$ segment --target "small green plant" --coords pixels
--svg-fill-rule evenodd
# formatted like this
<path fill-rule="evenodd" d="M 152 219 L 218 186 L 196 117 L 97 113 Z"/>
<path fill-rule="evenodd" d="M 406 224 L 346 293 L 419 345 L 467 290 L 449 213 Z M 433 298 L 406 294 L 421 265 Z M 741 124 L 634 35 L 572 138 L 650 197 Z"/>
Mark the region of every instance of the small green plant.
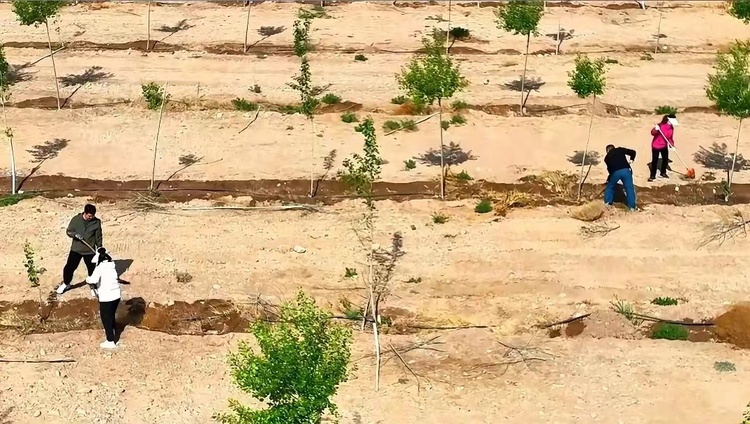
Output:
<path fill-rule="evenodd" d="M 294 40 L 293 49 L 295 55 L 301 58 L 313 49 L 310 41 L 309 34 L 311 23 L 311 17 L 306 17 L 300 16 L 300 19 L 294 21 L 293 28 L 293 36 Z"/>
<path fill-rule="evenodd" d="M 344 278 L 346 278 L 348 279 L 356 277 L 358 274 L 357 275 L 357 270 L 354 268 L 352 268 L 346 267 L 345 270 Z"/>
<path fill-rule="evenodd" d="M 491 212 L 493 209 L 492 201 L 485 199 L 483 200 L 482 200 L 475 206 L 474 211 L 477 213 L 483 214 Z"/>
<path fill-rule="evenodd" d="M 645 61 L 650 61 L 654 60 L 653 56 L 649 53 L 644 53 L 640 58 L 640 60 Z"/>
<path fill-rule="evenodd" d="M 469 104 L 461 100 L 457 100 L 453 102 L 452 101 L 451 108 L 455 111 L 459 111 L 464 110 L 469 108 Z"/>
<path fill-rule="evenodd" d="M 409 100 L 404 96 L 402 94 L 391 99 L 391 103 L 393 104 L 400 105 L 404 104 Z"/>
<path fill-rule="evenodd" d="M 175 278 L 178 283 L 184 284 L 189 283 L 193 280 L 193 276 L 187 272 L 185 271 L 179 271 L 175 270 L 174 273 Z"/>
<path fill-rule="evenodd" d="M 658 115 L 663 115 L 676 114 L 677 112 L 677 108 L 672 106 L 667 105 L 663 105 L 661 106 L 660 106 L 655 109 L 655 113 Z"/>
<path fill-rule="evenodd" d="M 639 326 L 644 322 L 635 311 L 633 305 L 629 303 L 622 300 L 617 300 L 617 302 L 611 302 L 612 309 L 617 313 L 623 316 L 635 326 Z"/>
<path fill-rule="evenodd" d="M 154 82 L 150 82 L 150 83 L 142 85 L 142 94 L 147 104 L 147 108 L 151 110 L 156 110 L 160 108 L 163 102 L 169 99 L 170 95 L 168 93 L 165 100 L 162 88 Z"/>
<path fill-rule="evenodd" d="M 262 92 L 262 91 L 261 87 L 257 84 L 254 85 L 254 86 L 250 88 L 250 91 L 254 92 L 252 93 L 261 94 Z"/>
<path fill-rule="evenodd" d="M 676 305 L 679 303 L 677 299 L 669 297 L 655 297 L 651 302 L 652 304 L 662 306 L 671 306 Z"/>
<path fill-rule="evenodd" d="M 341 97 L 333 93 L 327 93 L 321 98 L 321 102 L 329 105 L 341 103 Z"/>
<path fill-rule="evenodd" d="M 400 127 L 404 130 L 408 132 L 413 132 L 419 130 L 415 121 L 410 119 L 405 119 L 400 121 Z"/>
<path fill-rule="evenodd" d="M 619 64 L 619 61 L 616 59 L 610 58 L 608 57 L 604 59 L 604 63 L 607 64 Z"/>
<path fill-rule="evenodd" d="M 20 194 L 12 194 L 0 197 L 0 207 L 4 207 L 11 206 L 17 204 L 23 200 L 27 199 L 32 196 L 26 193 Z"/>
<path fill-rule="evenodd" d="M 357 54 L 354 56 L 354 60 L 357 61 L 361 61 L 363 62 L 368 60 L 368 58 L 363 54 Z"/>
<path fill-rule="evenodd" d="M 719 372 L 736 372 L 736 367 L 734 363 L 726 361 L 718 361 L 714 363 L 714 369 Z"/>
<path fill-rule="evenodd" d="M 467 121 L 465 117 L 461 115 L 457 114 L 451 117 L 450 123 L 453 125 L 463 125 L 467 123 Z"/>
<path fill-rule="evenodd" d="M 341 118 L 342 122 L 347 123 L 351 123 L 358 122 L 359 120 L 356 114 L 352 112 L 346 112 L 341 115 Z"/>
<path fill-rule="evenodd" d="M 750 0 L 730 0 L 729 3 L 728 13 L 732 16 L 742 21 L 746 24 L 750 23 Z"/>
<path fill-rule="evenodd" d="M 350 187 L 359 195 L 364 197 L 369 210 L 374 210 L 374 202 L 372 197 L 373 191 L 373 183 L 380 175 L 383 160 L 379 154 L 374 125 L 372 118 L 368 116 L 355 130 L 363 135 L 365 139 L 363 151 L 363 155 L 353 154 L 351 158 L 345 159 L 342 164 L 345 169 L 337 174 L 341 180 Z"/>
<path fill-rule="evenodd" d="M 413 159 L 409 159 L 404 161 L 404 166 L 406 170 L 412 170 L 416 168 L 416 163 Z"/>
<path fill-rule="evenodd" d="M 401 124 L 399 121 L 389 120 L 385 122 L 384 121 L 383 128 L 385 131 L 393 131 L 397 130 L 401 128 Z"/>
<path fill-rule="evenodd" d="M 464 182 L 473 180 L 473 178 L 464 170 L 461 171 L 461 172 L 455 175 L 455 178 L 460 181 Z"/>
<path fill-rule="evenodd" d="M 233 380 L 244 391 L 268 405 L 267 409 L 257 410 L 244 406 L 236 400 L 229 400 L 230 413 L 215 414 L 213 418 L 222 424 L 283 424 L 320 423 L 326 412 L 337 417 L 337 408 L 332 400 L 341 384 L 348 379 L 347 367 L 351 356 L 352 328 L 331 322 L 332 314 L 317 307 L 314 301 L 300 291 L 294 301 L 283 304 L 277 324 L 259 320 L 249 326 L 259 347 L 257 351 L 244 342 L 240 342 L 238 352 L 230 355 L 229 363 Z"/>
<path fill-rule="evenodd" d="M 436 224 L 443 224 L 449 221 L 449 217 L 439 212 L 435 212 L 432 216 L 432 222 Z"/>
<path fill-rule="evenodd" d="M 35 252 L 28 241 L 24 245 L 24 254 L 25 258 L 24 265 L 27 274 L 27 278 L 32 288 L 33 287 L 39 287 L 41 275 L 45 273 L 46 269 L 42 267 L 37 266 L 35 262 Z"/>
<path fill-rule="evenodd" d="M 352 302 L 345 298 L 340 298 L 340 307 L 344 315 L 344 317 L 350 320 L 362 320 L 364 316 L 364 312 L 363 308 L 353 304 Z"/>
<path fill-rule="evenodd" d="M 652 331 L 651 338 L 653 339 L 676 340 L 688 340 L 689 335 L 689 331 L 683 326 L 675 324 L 661 322 L 656 325 Z"/>
<path fill-rule="evenodd" d="M 300 109 L 299 106 L 295 105 L 281 105 L 277 108 L 279 112 L 285 115 L 294 115 L 292 114 L 300 113 Z M 290 128 L 287 127 L 287 130 L 294 129 L 292 128 L 294 127 Z"/>
<path fill-rule="evenodd" d="M 405 282 L 408 284 L 417 284 L 422 282 L 422 278 L 420 277 L 411 277 Z"/>
<path fill-rule="evenodd" d="M 329 15 L 327 13 L 323 7 L 319 5 L 314 5 L 311 10 L 300 8 L 298 12 L 298 17 L 301 19 L 313 19 L 317 18 L 328 19 L 333 18 Z"/>
<path fill-rule="evenodd" d="M 243 98 L 236 98 L 232 100 L 232 104 L 235 110 L 244 111 L 254 111 L 258 109 L 258 105 Z"/>
<path fill-rule="evenodd" d="M 442 120 L 444 121 L 441 121 L 441 128 L 444 130 L 448 130 L 451 124 L 450 121 L 446 120 Z"/>

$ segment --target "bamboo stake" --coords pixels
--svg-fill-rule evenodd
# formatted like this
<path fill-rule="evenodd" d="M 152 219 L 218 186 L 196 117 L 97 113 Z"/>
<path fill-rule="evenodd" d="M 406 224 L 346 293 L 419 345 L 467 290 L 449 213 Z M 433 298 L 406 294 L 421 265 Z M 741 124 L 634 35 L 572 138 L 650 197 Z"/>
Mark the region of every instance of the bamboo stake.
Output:
<path fill-rule="evenodd" d="M 8 124 L 5 100 L 6 99 L 4 91 L 0 91 L 0 102 L 2 105 L 2 109 L 4 124 L 4 131 L 9 143 L 10 156 L 11 164 L 11 174 L 12 172 L 11 180 L 12 186 L 11 190 L 11 194 L 16 194 L 17 190 L 16 189 L 16 166 L 14 150 L 12 130 L 9 128 Z M 2 85 L 0 80 L 0 86 Z"/>
<path fill-rule="evenodd" d="M 248 1 L 246 20 L 246 26 L 244 39 L 243 50 L 243 54 L 247 53 L 248 45 L 249 26 L 250 18 L 251 5 L 252 1 Z"/>
<path fill-rule="evenodd" d="M 440 186 L 441 199 L 445 200 L 445 172 L 444 153 L 445 155 L 444 147 L 444 143 L 442 123 L 442 104 L 441 99 L 438 99 L 439 109 L 438 115 L 439 117 L 438 124 L 439 122 L 440 135 L 441 157 L 440 155 L 441 175 L 441 188 Z"/>
<path fill-rule="evenodd" d="M 731 192 L 731 186 L 733 178 L 734 171 L 736 164 L 736 159 L 738 151 L 743 119 L 740 119 L 739 124 L 734 155 L 733 154 L 732 164 L 729 175 L 727 183 L 727 193 L 725 196 L 725 202 L 728 202 Z"/>
<path fill-rule="evenodd" d="M 448 5 L 448 19 L 447 23 L 446 42 L 446 54 L 449 54 L 450 44 L 451 19 L 452 4 L 452 0 L 449 0 Z"/>
<path fill-rule="evenodd" d="M 54 58 L 53 50 L 52 49 L 50 32 L 48 22 L 49 21 L 45 20 L 45 25 L 47 34 L 49 51 L 50 51 L 50 57 L 52 62 L 53 72 L 55 84 L 57 99 L 57 106 L 58 112 L 61 108 L 60 95 L 58 78 L 57 77 L 56 66 Z"/>
<path fill-rule="evenodd" d="M 659 51 L 660 40 L 661 36 L 661 32 L 660 27 L 661 29 L 662 15 L 662 11 L 663 10 L 659 9 L 659 18 L 656 37 L 656 41 L 654 53 L 657 54 Z"/>
<path fill-rule="evenodd" d="M 556 41 L 556 50 L 555 54 L 558 55 L 559 55 L 559 50 L 561 43 L 561 20 L 559 17 L 558 22 L 558 27 Z"/>
<path fill-rule="evenodd" d="M 375 386 L 375 390 L 379 391 L 381 360 L 381 352 L 378 329 L 378 320 L 377 311 L 374 298 L 374 294 L 372 285 L 373 283 L 373 260 L 374 262 L 372 246 L 369 246 L 370 251 L 369 256 L 369 283 L 368 285 L 370 301 L 370 309 L 373 317 L 373 321 L 372 323 L 373 327 L 374 345 L 376 357 Z M 372 234 L 372 224 L 370 224 L 370 231 Z"/>
<path fill-rule="evenodd" d="M 160 109 L 159 117 L 155 139 L 153 160 L 152 169 L 151 181 L 150 186 L 150 191 L 154 191 L 156 165 L 158 149 L 158 143 L 163 114 L 165 106 L 167 102 L 167 94 L 168 82 L 166 82 L 163 88 L 162 93 L 162 103 Z"/>
<path fill-rule="evenodd" d="M 595 114 L 596 100 L 596 95 L 594 95 L 592 105 L 592 109 L 590 122 L 586 144 L 581 165 L 580 181 L 579 184 L 577 197 L 577 201 L 580 201 L 580 197 L 581 198 L 584 179 L 584 175 L 585 161 L 588 151 L 590 143 L 591 135 L 591 131 L 593 124 Z"/>
<path fill-rule="evenodd" d="M 146 51 L 150 51 L 151 45 L 151 6 L 152 0 L 148 1 L 147 22 L 147 38 Z"/>
<path fill-rule="evenodd" d="M 310 118 L 311 126 L 311 158 L 310 181 L 310 188 L 309 197 L 312 197 L 314 194 L 314 182 L 315 160 L 315 131 L 314 118 Z"/>

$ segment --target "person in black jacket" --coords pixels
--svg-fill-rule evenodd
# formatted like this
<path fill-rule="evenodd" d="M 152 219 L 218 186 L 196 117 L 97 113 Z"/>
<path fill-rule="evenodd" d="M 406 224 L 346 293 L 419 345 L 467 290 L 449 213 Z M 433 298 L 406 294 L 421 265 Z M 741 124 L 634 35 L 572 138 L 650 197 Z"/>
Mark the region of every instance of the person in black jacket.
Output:
<path fill-rule="evenodd" d="M 82 213 L 78 214 L 72 218 L 67 228 L 66 233 L 72 240 L 70 251 L 63 272 L 63 281 L 57 290 L 57 294 L 63 294 L 69 287 L 75 272 L 79 265 L 82 259 L 87 269 L 87 275 L 91 276 L 95 268 L 93 261 L 94 256 L 96 252 L 95 250 L 103 246 L 101 221 L 96 216 L 96 207 L 91 204 L 86 204 Z M 93 289 L 92 290 L 92 296 L 95 296 Z"/>
<path fill-rule="evenodd" d="M 606 146 L 606 155 L 604 161 L 607 167 L 609 174 L 606 185 L 604 196 L 604 202 L 608 205 L 612 205 L 614 198 L 614 191 L 618 182 L 622 181 L 624 187 L 626 192 L 628 208 L 633 212 L 636 208 L 636 204 L 635 191 L 633 179 L 633 173 L 629 162 L 635 161 L 636 153 L 634 150 L 622 147 L 616 147 L 610 144 Z M 626 158 L 630 156 L 630 161 Z"/>

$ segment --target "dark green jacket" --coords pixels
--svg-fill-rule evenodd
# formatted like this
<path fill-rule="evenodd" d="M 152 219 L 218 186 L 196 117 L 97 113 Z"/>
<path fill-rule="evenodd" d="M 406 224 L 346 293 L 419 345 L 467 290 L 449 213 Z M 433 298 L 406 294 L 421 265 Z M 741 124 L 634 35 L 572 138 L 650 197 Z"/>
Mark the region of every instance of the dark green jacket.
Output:
<path fill-rule="evenodd" d="M 97 249 L 103 246 L 103 240 L 101 222 L 98 218 L 94 218 L 89 221 L 83 219 L 82 212 L 72 218 L 67 228 L 66 232 L 69 237 L 73 238 L 71 247 L 71 251 L 84 255 L 92 255 L 96 254 L 84 244 L 73 237 L 78 233 L 92 248 Z"/>

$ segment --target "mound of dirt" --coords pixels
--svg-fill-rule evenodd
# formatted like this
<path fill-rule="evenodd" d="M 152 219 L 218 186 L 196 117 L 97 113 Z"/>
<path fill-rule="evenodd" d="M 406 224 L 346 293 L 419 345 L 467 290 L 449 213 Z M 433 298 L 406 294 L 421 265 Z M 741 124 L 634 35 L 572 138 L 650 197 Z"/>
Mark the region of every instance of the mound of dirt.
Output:
<path fill-rule="evenodd" d="M 583 205 L 571 208 L 570 212 L 570 216 L 575 219 L 586 222 L 592 222 L 601 218 L 604 214 L 606 210 L 605 204 L 600 200 L 594 200 Z"/>
<path fill-rule="evenodd" d="M 724 342 L 728 342 L 733 344 L 740 348 L 750 348 L 750 304 L 734 305 L 730 310 L 715 319 L 715 332 L 720 341 Z"/>
<path fill-rule="evenodd" d="M 579 337 L 587 336 L 599 339 L 604 338 L 635 339 L 639 339 L 643 337 L 641 333 L 626 319 L 621 315 L 609 310 L 599 311 L 594 311 L 585 321 L 586 325 Z"/>

